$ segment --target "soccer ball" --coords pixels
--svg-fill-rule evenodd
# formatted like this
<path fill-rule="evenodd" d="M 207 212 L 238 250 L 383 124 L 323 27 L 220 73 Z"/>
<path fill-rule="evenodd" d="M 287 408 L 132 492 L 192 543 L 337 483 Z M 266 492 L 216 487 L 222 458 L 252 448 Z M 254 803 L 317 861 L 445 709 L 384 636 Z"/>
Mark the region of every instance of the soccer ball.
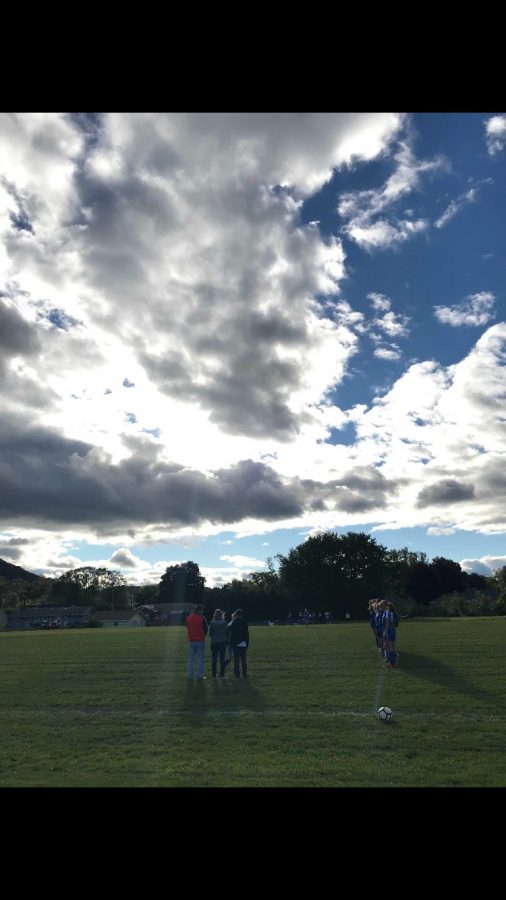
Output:
<path fill-rule="evenodd" d="M 388 707 L 381 707 L 378 711 L 378 716 L 381 721 L 386 722 L 391 722 L 393 718 L 393 711 Z"/>

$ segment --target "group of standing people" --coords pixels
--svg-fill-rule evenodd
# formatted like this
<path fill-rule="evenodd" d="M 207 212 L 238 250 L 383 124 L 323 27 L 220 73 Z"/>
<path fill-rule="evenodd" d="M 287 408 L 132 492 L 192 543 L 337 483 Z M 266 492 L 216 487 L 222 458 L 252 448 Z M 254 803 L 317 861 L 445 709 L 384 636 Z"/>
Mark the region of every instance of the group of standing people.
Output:
<path fill-rule="evenodd" d="M 387 668 L 397 668 L 398 664 L 399 655 L 396 650 L 396 632 L 399 622 L 399 617 L 393 603 L 385 600 L 375 599 L 371 599 L 369 603 L 370 624 L 374 634 L 377 648 L 379 653 L 387 663 Z"/>
<path fill-rule="evenodd" d="M 188 667 L 187 676 L 189 680 L 193 680 L 194 664 L 197 659 L 197 680 L 204 680 L 204 654 L 206 637 L 209 633 L 211 641 L 212 673 L 213 677 L 218 677 L 218 661 L 220 670 L 219 676 L 224 678 L 227 665 L 233 657 L 234 667 L 234 677 L 239 678 L 247 678 L 247 649 L 249 645 L 249 629 L 241 609 L 236 610 L 232 616 L 231 621 L 227 624 L 224 611 L 220 609 L 215 610 L 212 621 L 208 624 L 203 614 L 203 605 L 197 605 L 192 613 L 186 619 L 189 645 L 188 652 Z"/>

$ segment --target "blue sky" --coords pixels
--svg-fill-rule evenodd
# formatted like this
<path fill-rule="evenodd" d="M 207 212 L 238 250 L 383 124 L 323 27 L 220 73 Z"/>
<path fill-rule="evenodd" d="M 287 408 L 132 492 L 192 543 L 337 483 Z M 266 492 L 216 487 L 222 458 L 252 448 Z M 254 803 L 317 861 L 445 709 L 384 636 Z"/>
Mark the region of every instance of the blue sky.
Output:
<path fill-rule="evenodd" d="M 468 114 L 291 113 L 247 114 L 1 114 L 0 119 L 0 399 L 3 426 L 0 441 L 0 558 L 52 577 L 85 563 L 119 569 L 132 583 L 157 582 L 168 564 L 191 559 L 198 562 L 209 586 L 244 576 L 322 529 L 367 531 L 382 544 L 450 557 L 468 569 L 487 573 L 506 563 L 505 348 L 506 114 L 489 112 Z"/>

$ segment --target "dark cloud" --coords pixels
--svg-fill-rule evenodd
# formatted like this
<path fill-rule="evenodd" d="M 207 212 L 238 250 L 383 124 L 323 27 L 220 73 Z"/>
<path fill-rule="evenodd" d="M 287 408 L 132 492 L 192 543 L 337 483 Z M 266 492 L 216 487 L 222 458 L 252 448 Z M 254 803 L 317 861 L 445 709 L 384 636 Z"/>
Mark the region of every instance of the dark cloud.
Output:
<path fill-rule="evenodd" d="M 26 546 L 30 543 L 28 539 L 22 538 L 11 538 L 4 541 L 0 546 L 0 557 L 7 557 L 13 559 L 19 559 L 22 555 L 23 551 L 18 548 Z"/>
<path fill-rule="evenodd" d="M 10 210 L 9 215 L 11 223 L 15 231 L 26 231 L 34 235 L 34 230 L 27 211 L 24 198 L 13 183 L 4 178 L 0 178 L 0 182 L 11 197 L 17 208 L 17 212 Z"/>
<path fill-rule="evenodd" d="M 136 568 L 138 563 L 134 560 L 129 553 L 122 550 L 117 550 L 110 558 L 110 562 L 117 566 L 124 567 Z"/>
<path fill-rule="evenodd" d="M 280 360 L 274 354 L 270 355 L 264 342 L 262 348 L 245 342 L 238 328 L 222 357 L 222 365 L 207 380 L 205 366 L 201 369 L 205 381 L 201 384 L 195 383 L 195 364 L 185 359 L 182 353 L 171 352 L 156 360 L 145 353 L 141 356 L 141 361 L 162 391 L 181 400 L 195 403 L 209 411 L 209 419 L 225 432 L 231 434 L 243 434 L 258 438 L 270 436 L 282 441 L 291 439 L 298 431 L 300 420 L 290 408 L 289 401 L 294 390 L 301 386 L 301 366 L 288 360 Z"/>
<path fill-rule="evenodd" d="M 86 211 L 86 228 L 80 235 L 80 246 L 89 282 L 97 288 L 104 302 L 100 310 L 95 309 L 95 318 L 111 324 L 120 313 L 115 304 L 119 303 L 121 308 L 130 305 L 136 310 L 137 322 L 145 316 L 149 322 L 151 318 L 150 304 L 146 304 L 146 290 L 152 269 L 159 264 L 159 240 L 171 233 L 179 223 L 178 215 L 166 194 L 127 167 L 124 178 L 109 184 L 89 173 L 76 175 L 75 184 L 80 208 Z"/>
<path fill-rule="evenodd" d="M 97 144 L 100 138 L 102 129 L 102 114 L 98 113 L 71 113 L 66 115 L 67 120 L 74 126 L 78 128 L 84 137 L 86 149 L 89 151 Z"/>
<path fill-rule="evenodd" d="M 498 499 L 504 497 L 506 493 L 506 473 L 503 458 L 493 458 L 487 460 L 481 468 L 476 480 L 480 498 L 484 497 Z"/>
<path fill-rule="evenodd" d="M 33 326 L 23 319 L 15 307 L 7 300 L 0 298 L 0 347 L 2 355 L 12 356 L 36 353 L 39 348 L 39 342 Z"/>
<path fill-rule="evenodd" d="M 161 523 L 171 526 L 195 525 L 205 521 L 220 524 L 228 524 L 250 518 L 271 521 L 281 520 L 301 515 L 305 509 L 341 509 L 354 512 L 379 506 L 396 487 L 375 470 L 359 469 L 338 482 L 325 483 L 295 478 L 283 480 L 269 465 L 245 459 L 232 466 L 215 470 L 210 475 L 158 460 L 158 448 L 150 440 L 137 437 L 125 438 L 124 442 L 131 452 L 130 457 L 113 466 L 106 454 L 81 441 L 70 440 L 47 428 L 23 425 L 20 417 L 10 416 L 0 440 L 0 489 L 4 518 L 32 524 L 88 526 L 102 533 Z"/>
<path fill-rule="evenodd" d="M 0 558 L 4 558 L 6 557 L 9 559 L 17 560 L 21 558 L 22 552 L 21 550 L 14 548 L 10 548 L 0 544 Z"/>
<path fill-rule="evenodd" d="M 17 214 L 10 212 L 10 218 L 11 222 L 15 230 L 22 231 L 27 231 L 33 234 L 34 230 L 32 225 L 25 212 Z"/>
<path fill-rule="evenodd" d="M 178 465 L 160 462 L 151 441 L 131 440 L 132 456 L 113 466 L 106 455 L 84 442 L 65 439 L 49 428 L 24 426 L 19 417 L 9 416 L 0 440 L 0 489 L 3 517 L 34 523 L 87 525 L 98 529 L 123 528 L 152 523 L 194 524 L 204 520 L 215 522 L 234 522 L 250 516 L 272 520 L 301 513 L 302 504 L 295 491 L 267 466 L 249 461 L 242 461 L 228 469 L 217 470 L 211 477 Z"/>
<path fill-rule="evenodd" d="M 49 408 L 57 397 L 56 393 L 46 385 L 35 380 L 26 373 L 20 374 L 9 371 L 4 367 L 2 372 L 2 363 L 0 358 L 0 392 L 3 398 L 3 405 L 18 410 L 26 408 L 28 416 L 32 416 L 35 411 L 40 412 Z M 3 411 L 0 415 L 3 421 L 4 415 Z"/>
<path fill-rule="evenodd" d="M 463 502 L 474 498 L 475 491 L 473 485 L 467 485 L 452 479 L 443 479 L 437 483 L 426 487 L 419 492 L 416 504 L 417 508 L 421 508 L 432 505 Z"/>
<path fill-rule="evenodd" d="M 400 483 L 386 478 L 376 468 L 358 467 L 356 469 L 345 474 L 342 478 L 325 483 L 303 480 L 301 484 L 307 493 L 315 495 L 315 499 L 311 504 L 312 509 L 322 509 L 341 511 L 349 513 L 360 513 L 385 506 L 390 495 L 397 493 Z"/>

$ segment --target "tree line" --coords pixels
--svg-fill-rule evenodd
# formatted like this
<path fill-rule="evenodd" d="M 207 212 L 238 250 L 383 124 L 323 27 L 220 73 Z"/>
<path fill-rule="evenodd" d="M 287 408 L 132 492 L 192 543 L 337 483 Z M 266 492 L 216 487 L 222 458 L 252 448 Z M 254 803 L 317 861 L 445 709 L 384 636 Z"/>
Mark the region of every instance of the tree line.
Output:
<path fill-rule="evenodd" d="M 506 565 L 489 577 L 463 571 L 458 563 L 440 556 L 428 561 L 426 554 L 405 549 L 389 550 L 364 532 L 350 532 L 340 535 L 328 531 L 309 538 L 288 552 L 266 560 L 266 569 L 252 573 L 247 579 L 234 579 L 220 587 L 208 588 L 196 562 L 189 561 L 168 567 L 158 583 L 132 587 L 119 572 L 86 566 L 71 570 L 54 580 L 42 578 L 34 581 L 0 579 L 0 603 L 3 608 L 21 608 L 34 605 L 85 605 L 100 609 L 118 609 L 158 603 L 180 603 L 191 609 L 194 604 L 203 603 L 208 613 L 218 606 L 228 612 L 240 606 L 250 621 L 276 620 L 287 621 L 290 612 L 293 619 L 304 608 L 319 612 L 330 612 L 334 619 L 344 619 L 347 613 L 354 619 L 366 619 L 368 600 L 375 596 L 394 601 L 404 615 L 506 614 Z"/>

